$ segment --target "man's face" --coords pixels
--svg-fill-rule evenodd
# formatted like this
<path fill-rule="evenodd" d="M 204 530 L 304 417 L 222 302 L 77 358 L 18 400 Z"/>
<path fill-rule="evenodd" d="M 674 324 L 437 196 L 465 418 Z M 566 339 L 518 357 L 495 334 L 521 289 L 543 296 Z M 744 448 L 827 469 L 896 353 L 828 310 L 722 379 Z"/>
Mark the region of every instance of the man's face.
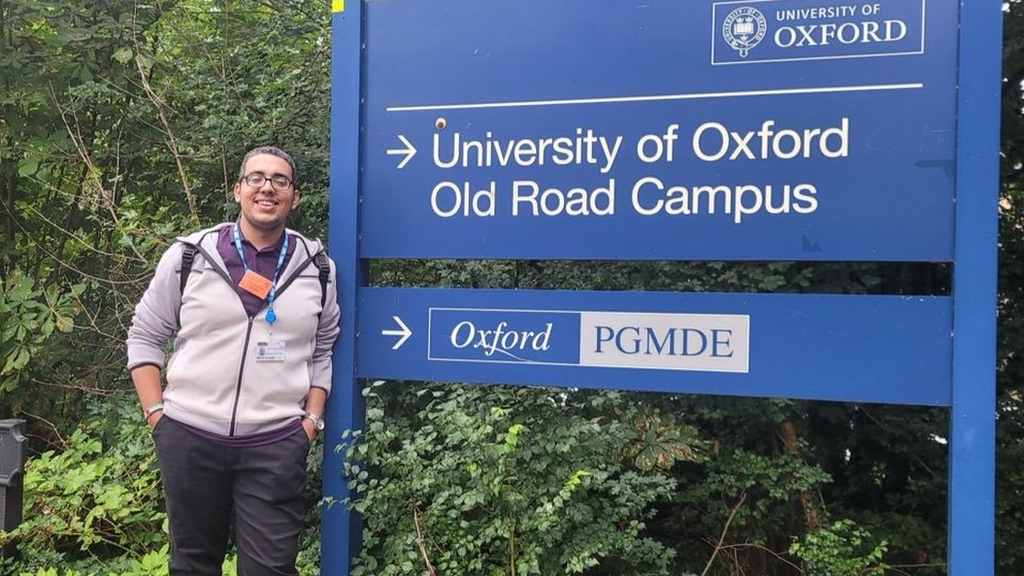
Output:
<path fill-rule="evenodd" d="M 244 178 L 234 186 L 234 199 L 240 205 L 242 217 L 251 227 L 266 231 L 273 231 L 283 228 L 290 211 L 299 205 L 300 195 L 294 184 L 287 187 L 275 186 L 272 181 L 276 177 L 285 177 L 290 182 L 293 176 L 290 166 L 284 159 L 268 154 L 259 154 L 249 159 L 243 172 L 246 177 L 259 174 L 266 178 L 261 186 L 251 186 Z"/>

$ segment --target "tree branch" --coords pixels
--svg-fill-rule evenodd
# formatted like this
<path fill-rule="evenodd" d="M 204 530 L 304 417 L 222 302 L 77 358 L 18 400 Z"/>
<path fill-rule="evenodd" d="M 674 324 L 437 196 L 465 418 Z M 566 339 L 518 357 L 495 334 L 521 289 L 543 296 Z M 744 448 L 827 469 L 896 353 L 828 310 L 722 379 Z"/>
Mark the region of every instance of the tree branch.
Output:
<path fill-rule="evenodd" d="M 700 576 L 705 576 L 713 565 L 717 555 L 724 548 L 723 543 L 732 522 L 739 509 L 744 503 L 748 493 L 744 491 L 741 495 L 740 499 L 733 507 L 725 524 L 711 556 Z"/>
<path fill-rule="evenodd" d="M 141 50 L 135 30 L 134 18 L 133 25 L 134 59 L 144 91 L 157 110 L 160 121 L 167 135 L 167 143 L 175 160 L 179 175 L 186 197 L 191 215 L 196 224 L 200 223 L 196 201 L 190 188 L 175 136 L 164 111 L 163 101 L 152 88 L 141 62 Z M 137 17 L 138 3 L 136 2 L 134 17 Z"/>
<path fill-rule="evenodd" d="M 420 513 L 417 507 L 414 506 L 414 523 L 417 535 L 417 543 L 420 553 L 431 576 L 436 576 L 436 571 L 429 559 L 424 542 L 420 521 Z"/>

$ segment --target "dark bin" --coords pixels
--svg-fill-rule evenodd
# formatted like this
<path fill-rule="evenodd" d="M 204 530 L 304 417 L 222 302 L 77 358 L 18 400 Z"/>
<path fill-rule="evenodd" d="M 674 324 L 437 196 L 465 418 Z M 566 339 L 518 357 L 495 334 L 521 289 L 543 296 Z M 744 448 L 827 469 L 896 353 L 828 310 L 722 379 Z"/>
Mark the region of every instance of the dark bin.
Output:
<path fill-rule="evenodd" d="M 25 435 L 25 420 L 8 419 L 0 421 L 0 530 L 9 531 L 19 526 L 22 520 L 24 469 L 27 456 L 27 443 Z M 9 545 L 0 551 L 0 557 L 9 557 L 13 551 L 13 546 Z"/>

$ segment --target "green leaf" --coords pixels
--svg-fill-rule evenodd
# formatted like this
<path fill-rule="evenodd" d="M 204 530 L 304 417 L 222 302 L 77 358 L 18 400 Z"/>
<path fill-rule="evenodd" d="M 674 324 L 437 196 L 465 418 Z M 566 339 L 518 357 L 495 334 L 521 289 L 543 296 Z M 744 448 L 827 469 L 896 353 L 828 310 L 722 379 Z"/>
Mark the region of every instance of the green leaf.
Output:
<path fill-rule="evenodd" d="M 31 177 L 38 171 L 39 167 L 38 161 L 33 158 L 27 158 L 18 163 L 18 172 L 21 177 Z"/>
<path fill-rule="evenodd" d="M 0 373 L 0 375 L 9 375 L 22 369 L 27 365 L 31 357 L 27 348 L 22 347 L 18 347 L 8 355 L 3 369 Z"/>
<path fill-rule="evenodd" d="M 128 64 L 131 60 L 133 56 L 133 53 L 131 49 L 127 47 L 123 47 L 115 52 L 112 56 L 115 60 L 122 64 Z"/>

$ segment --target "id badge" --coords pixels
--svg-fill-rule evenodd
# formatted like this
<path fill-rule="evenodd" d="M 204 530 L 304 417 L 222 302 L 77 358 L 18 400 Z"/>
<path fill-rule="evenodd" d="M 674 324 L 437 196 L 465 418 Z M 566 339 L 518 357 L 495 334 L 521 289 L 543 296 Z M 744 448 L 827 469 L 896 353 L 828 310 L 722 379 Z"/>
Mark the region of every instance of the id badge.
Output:
<path fill-rule="evenodd" d="M 266 299 L 272 289 L 273 285 L 271 281 L 260 275 L 248 269 L 244 274 L 238 285 L 243 289 L 261 299 Z"/>
<path fill-rule="evenodd" d="M 266 341 L 260 341 L 256 343 L 256 362 L 284 362 L 286 358 L 286 343 L 283 341 L 270 340 Z"/>

